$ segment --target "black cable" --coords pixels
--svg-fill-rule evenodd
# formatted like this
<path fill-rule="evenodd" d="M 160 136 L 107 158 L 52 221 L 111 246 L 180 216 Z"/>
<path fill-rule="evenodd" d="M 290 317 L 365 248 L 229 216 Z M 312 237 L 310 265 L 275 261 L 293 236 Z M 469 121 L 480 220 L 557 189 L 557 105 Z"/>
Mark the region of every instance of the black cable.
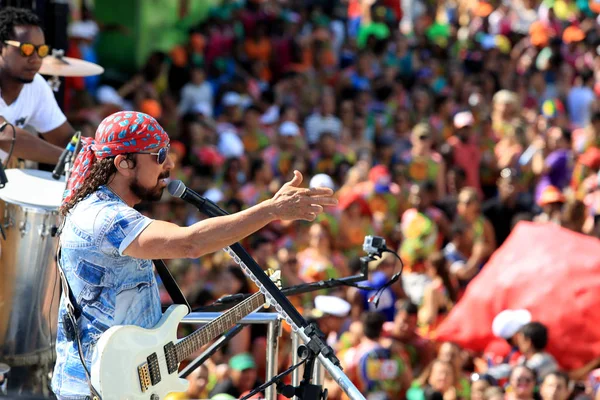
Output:
<path fill-rule="evenodd" d="M 400 256 L 395 252 L 386 247 L 381 250 L 382 253 L 387 252 L 393 254 L 400 262 L 401 267 L 399 272 L 395 273 L 389 281 L 379 288 L 375 294 L 368 299 L 368 302 L 372 302 L 377 309 L 379 302 L 380 298 L 384 291 L 394 283 L 400 278 L 403 272 L 404 265 L 402 260 Z"/>
<path fill-rule="evenodd" d="M 307 362 L 308 358 L 306 358 L 279 374 L 275 376 L 268 381 L 258 387 L 239 400 L 245 400 L 249 399 L 256 394 L 261 392 L 265 389 L 278 381 L 285 376 L 292 372 L 296 369 L 302 365 Z"/>
<path fill-rule="evenodd" d="M 404 265 L 402 260 L 400 256 L 395 252 L 386 247 L 385 247 L 379 251 L 382 253 L 378 254 L 381 259 L 383 253 L 388 252 L 392 254 L 400 261 L 401 267 L 400 271 L 394 274 L 384 285 L 379 288 L 377 288 L 365 285 L 361 285 L 354 283 L 346 282 L 338 279 L 332 278 L 325 282 L 335 282 L 346 286 L 358 288 L 358 289 L 368 291 L 377 291 L 368 301 L 373 303 L 377 309 L 380 297 L 385 289 L 386 289 L 393 284 L 398 281 L 403 272 Z"/>
<path fill-rule="evenodd" d="M 16 131 L 14 125 L 11 124 L 6 121 L 1 127 L 0 125 L 0 132 L 5 131 L 3 130 L 7 127 L 5 126 L 10 126 L 12 130 L 13 134 L 13 138 L 11 144 L 10 151 L 9 149 L 8 155 L 5 162 L 4 167 L 5 168 L 7 167 L 11 157 L 13 153 L 16 140 Z"/>

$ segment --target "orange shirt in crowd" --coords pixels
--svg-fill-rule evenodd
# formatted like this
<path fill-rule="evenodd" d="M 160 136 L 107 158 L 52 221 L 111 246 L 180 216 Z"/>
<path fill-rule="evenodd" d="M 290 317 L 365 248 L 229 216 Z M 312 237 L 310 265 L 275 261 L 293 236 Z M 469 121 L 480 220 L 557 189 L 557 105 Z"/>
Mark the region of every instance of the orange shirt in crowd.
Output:
<path fill-rule="evenodd" d="M 267 36 L 256 41 L 251 38 L 246 39 L 244 46 L 246 54 L 250 60 L 258 60 L 267 62 L 270 60 L 272 49 L 271 43 Z"/>

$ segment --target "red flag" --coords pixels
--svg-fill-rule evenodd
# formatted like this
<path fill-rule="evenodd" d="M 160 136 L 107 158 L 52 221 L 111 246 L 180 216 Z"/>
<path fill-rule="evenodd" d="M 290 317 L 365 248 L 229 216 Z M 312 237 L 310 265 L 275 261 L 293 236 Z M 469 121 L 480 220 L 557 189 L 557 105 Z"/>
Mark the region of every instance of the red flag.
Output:
<path fill-rule="evenodd" d="M 594 358 L 600 356 L 600 269 L 600 240 L 576 233 L 552 224 L 539 224 L 522 222 L 518 224 L 507 240 L 493 255 L 481 272 L 469 285 L 464 296 L 437 330 L 438 340 L 455 342 L 468 349 L 481 352 L 494 338 L 491 328 L 495 315 L 506 309 L 526 309 L 530 311 L 534 320 L 544 323 L 549 328 L 549 344 L 547 351 L 554 355 L 561 366 L 566 369 L 579 368 Z"/>

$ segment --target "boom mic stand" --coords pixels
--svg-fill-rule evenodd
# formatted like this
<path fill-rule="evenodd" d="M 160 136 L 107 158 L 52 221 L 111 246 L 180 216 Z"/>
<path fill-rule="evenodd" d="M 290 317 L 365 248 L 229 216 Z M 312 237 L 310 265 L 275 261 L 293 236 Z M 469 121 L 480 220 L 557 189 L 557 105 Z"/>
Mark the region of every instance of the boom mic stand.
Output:
<path fill-rule="evenodd" d="M 354 283 L 363 282 L 368 280 L 368 263 L 372 261 L 376 260 L 375 255 L 381 257 L 381 253 L 371 253 L 360 258 L 361 264 L 361 273 L 357 275 L 341 278 L 324 280 L 287 287 L 281 289 L 282 294 L 287 297 L 315 291 L 343 286 L 353 286 Z M 225 296 L 217 300 L 213 303 L 207 306 L 200 307 L 194 310 L 197 312 L 212 312 L 223 311 L 244 300 L 253 294 L 236 294 Z"/>
<path fill-rule="evenodd" d="M 275 285 L 256 262 L 238 242 L 224 249 L 241 268 L 246 275 L 255 283 L 268 300 L 304 342 L 308 353 L 306 359 L 307 364 L 317 358 L 335 381 L 351 400 L 365 400 L 365 398 L 345 374 L 341 370 L 340 363 L 331 347 L 327 345 L 322 333 L 315 324 L 309 324 Z M 210 200 L 203 198 L 196 193 L 185 187 L 182 182 L 170 182 L 169 191 L 172 195 L 182 198 L 198 208 L 198 210 L 209 217 L 225 216 L 229 214 Z M 311 385 L 309 375 L 293 393 L 304 400 L 321 400 L 324 394 L 321 385 Z"/>

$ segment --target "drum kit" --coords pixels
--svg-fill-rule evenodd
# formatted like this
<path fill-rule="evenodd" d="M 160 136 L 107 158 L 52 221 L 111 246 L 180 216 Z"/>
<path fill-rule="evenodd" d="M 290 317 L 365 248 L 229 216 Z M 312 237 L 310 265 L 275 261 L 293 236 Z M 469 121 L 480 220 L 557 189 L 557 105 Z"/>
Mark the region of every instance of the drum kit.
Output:
<path fill-rule="evenodd" d="M 59 210 L 66 185 L 66 177 L 55 180 L 50 172 L 27 169 L 9 169 L 5 171 L 9 182 L 0 191 L 0 396 L 7 393 L 32 394 L 46 396 L 50 395 L 49 382 L 55 358 L 54 344 L 56 336 L 59 293 L 58 276 L 55 261 L 58 240 L 57 231 L 60 224 Z M 78 59 L 64 57 L 62 52 L 56 52 L 44 59 L 39 73 L 51 77 L 47 83 L 57 92 L 60 82 L 59 77 L 77 77 L 98 75 L 104 72 L 103 67 Z M 67 168 L 67 179 L 70 172 Z"/>

